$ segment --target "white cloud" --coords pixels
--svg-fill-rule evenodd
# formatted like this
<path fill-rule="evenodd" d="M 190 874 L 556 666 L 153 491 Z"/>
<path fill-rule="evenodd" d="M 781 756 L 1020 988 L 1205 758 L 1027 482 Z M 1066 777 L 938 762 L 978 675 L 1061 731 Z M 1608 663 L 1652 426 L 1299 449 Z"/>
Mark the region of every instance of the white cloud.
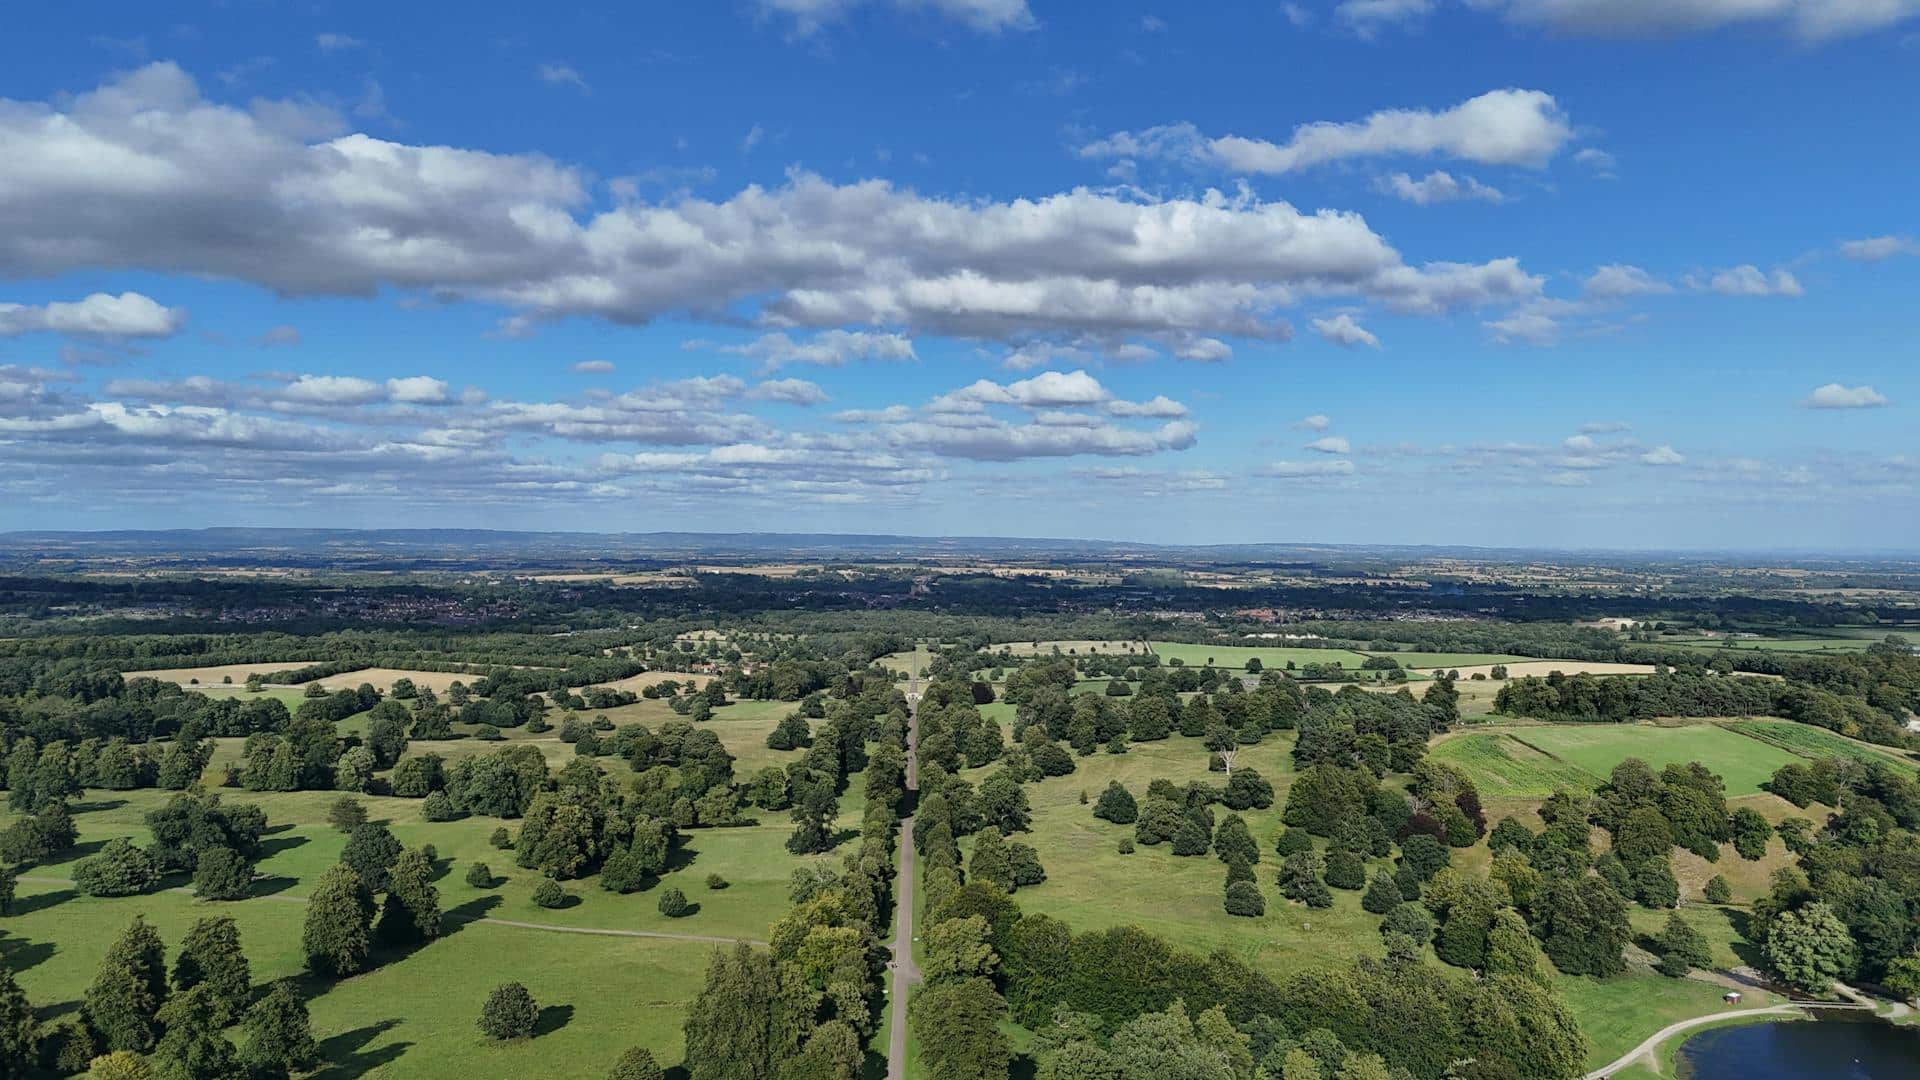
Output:
<path fill-rule="evenodd" d="M 182 309 L 166 307 L 140 293 L 124 292 L 116 296 L 105 293 L 93 293 L 79 301 L 29 305 L 0 302 L 0 338 L 38 332 L 109 338 L 162 338 L 172 336 L 185 324 L 187 314 Z"/>
<path fill-rule="evenodd" d="M 1920 243 L 1906 236 L 1887 235 L 1843 242 L 1838 247 L 1843 257 L 1859 262 L 1879 262 L 1902 254 L 1920 254 Z"/>
<path fill-rule="evenodd" d="M 1590 421 L 1581 425 L 1579 430 L 1585 434 L 1605 434 L 1625 432 L 1631 430 L 1631 425 L 1622 421 Z"/>
<path fill-rule="evenodd" d="M 1800 297 L 1805 291 L 1792 273 L 1784 269 L 1775 269 L 1769 275 L 1750 263 L 1714 273 L 1702 280 L 1697 274 L 1688 280 L 1696 288 L 1704 288 L 1723 295 L 1749 297 Z"/>
<path fill-rule="evenodd" d="M 1594 451 L 1598 446 L 1597 441 L 1589 435 L 1583 433 L 1568 438 L 1563 441 L 1564 447 L 1575 452 L 1586 453 Z"/>
<path fill-rule="evenodd" d="M 1106 404 L 1106 411 L 1111 415 L 1118 417 L 1172 418 L 1189 416 L 1189 410 L 1186 406 L 1163 395 L 1157 395 L 1148 401 L 1138 402 L 1115 400 Z"/>
<path fill-rule="evenodd" d="M 1640 461 L 1646 465 L 1662 466 L 1677 465 L 1685 462 L 1687 458 L 1668 445 L 1662 445 L 1653 448 L 1641 454 Z"/>
<path fill-rule="evenodd" d="M 566 64 L 552 63 L 541 63 L 536 66 L 536 75 L 542 81 L 552 85 L 570 86 L 590 94 L 591 88 L 582 75 L 574 68 Z"/>
<path fill-rule="evenodd" d="M 395 402 L 410 404 L 437 404 L 445 402 L 448 396 L 448 384 L 442 380 L 427 376 L 416 376 L 404 378 L 391 378 L 386 381 L 389 399 Z"/>
<path fill-rule="evenodd" d="M 1385 26 L 1409 24 L 1424 19 L 1434 8 L 1434 0 L 1343 0 L 1334 9 L 1335 17 L 1363 38 L 1368 38 Z"/>
<path fill-rule="evenodd" d="M 1666 0 L 1657 3 L 1650 0 L 1471 0 L 1474 6 L 1499 12 L 1512 23 L 1547 26 L 1559 31 L 1613 37 L 1656 36 L 1705 31 L 1741 24 L 1776 23 L 1788 25 L 1800 38 L 1819 40 L 1856 35 L 1891 26 L 1920 15 L 1920 4 L 1913 0 Z"/>
<path fill-rule="evenodd" d="M 1501 191 L 1470 176 L 1456 177 L 1444 170 L 1436 170 L 1415 181 L 1408 173 L 1399 172 L 1380 178 L 1376 186 L 1384 192 L 1421 206 L 1461 200 L 1479 200 L 1497 204 L 1503 202 L 1505 197 Z"/>
<path fill-rule="evenodd" d="M 316 36 L 316 45 L 323 52 L 332 53 L 362 48 L 365 44 L 364 40 L 347 34 L 334 32 L 322 32 Z"/>
<path fill-rule="evenodd" d="M 1321 453 L 1345 455 L 1351 452 L 1351 446 L 1349 440 L 1343 436 L 1327 436 L 1306 444 L 1306 449 Z"/>
<path fill-rule="evenodd" d="M 1577 151 L 1574 156 L 1574 161 L 1590 169 L 1601 179 L 1614 179 L 1618 161 L 1611 153 L 1597 148 L 1589 147 Z"/>
<path fill-rule="evenodd" d="M 794 378 L 783 378 L 760 382 L 744 395 L 751 400 L 774 401 L 803 406 L 811 406 L 827 402 L 831 399 L 824 389 L 810 381 Z"/>
<path fill-rule="evenodd" d="M 853 361 L 908 361 L 917 359 L 912 340 L 904 335 L 861 331 L 830 330 L 816 335 L 810 341 L 798 342 L 783 331 L 764 335 L 745 345 L 719 347 L 719 351 L 748 357 L 759 361 L 770 370 L 789 363 L 801 363 L 837 367 Z M 693 342 L 688 347 L 701 347 L 705 343 Z"/>
<path fill-rule="evenodd" d="M 1674 290 L 1671 285 L 1654 277 L 1640 267 L 1623 264 L 1610 264 L 1599 267 L 1583 283 L 1584 295 L 1602 299 L 1613 299 L 1644 295 L 1668 294 Z"/>
<path fill-rule="evenodd" d="M 1849 387 L 1839 383 L 1829 383 L 1815 389 L 1804 403 L 1807 407 L 1819 409 L 1853 409 L 1882 407 L 1889 404 L 1889 400 L 1872 386 L 1864 385 Z"/>
<path fill-rule="evenodd" d="M 1309 321 L 1311 328 L 1329 342 L 1349 348 L 1362 345 L 1377 348 L 1380 344 L 1377 336 L 1362 327 L 1348 313 L 1341 313 L 1327 319 L 1316 318 Z"/>
<path fill-rule="evenodd" d="M 1496 343 L 1505 345 L 1520 344 L 1546 346 L 1554 344 L 1558 341 L 1560 330 L 1559 321 L 1551 316 L 1537 312 L 1517 311 L 1503 318 L 1485 321 L 1481 324 L 1487 329 Z"/>
<path fill-rule="evenodd" d="M 1278 175 L 1346 159 L 1396 155 L 1453 157 L 1485 164 L 1540 167 L 1550 160 L 1573 136 L 1573 129 L 1551 95 L 1536 90 L 1504 89 L 1489 92 L 1439 112 L 1422 109 L 1388 109 L 1351 123 L 1319 122 L 1298 126 L 1285 144 L 1238 136 L 1205 137 L 1191 123 L 1159 127 L 1136 132 L 1120 132 L 1082 145 L 1077 152 L 1085 158 L 1165 158 L 1242 173 Z"/>
<path fill-rule="evenodd" d="M 616 371 L 616 366 L 613 362 L 606 360 L 584 360 L 571 365 L 570 371 L 580 374 L 610 374 Z"/>
<path fill-rule="evenodd" d="M 1341 459 L 1302 462 L 1286 461 L 1277 461 L 1256 469 L 1254 475 L 1285 479 L 1350 476 L 1356 471 L 1352 461 Z"/>
<path fill-rule="evenodd" d="M 1313 414 L 1296 421 L 1293 426 L 1299 429 L 1318 432 L 1323 431 L 1330 427 L 1332 422 L 1325 414 Z"/>
<path fill-rule="evenodd" d="M 743 135 L 739 142 L 739 148 L 742 153 L 752 152 L 766 137 L 766 132 L 762 125 L 756 123 Z"/>
<path fill-rule="evenodd" d="M 1564 487 L 1584 487 L 1591 485 L 1591 477 L 1582 472 L 1574 471 L 1564 471 L 1546 476 L 1545 482 L 1551 486 Z"/>
<path fill-rule="evenodd" d="M 1027 0 L 757 0 L 763 13 L 788 19 L 794 36 L 805 37 L 817 33 L 827 25 L 843 20 L 855 9 L 877 3 L 910 12 L 926 11 L 960 23 L 982 33 L 1032 29 L 1038 25 L 1027 5 Z"/>
<path fill-rule="evenodd" d="M 1167 23 L 1160 17 L 1149 14 L 1142 16 L 1140 23 L 1142 30 L 1151 33 L 1164 32 L 1167 28 Z"/>
<path fill-rule="evenodd" d="M 1182 341 L 1174 346 L 1173 353 L 1177 359 L 1193 362 L 1208 363 L 1220 362 L 1232 358 L 1232 348 L 1224 342 L 1210 337 L 1198 337 Z"/>
<path fill-rule="evenodd" d="M 397 143 L 362 134 L 340 135 L 341 118 L 304 103 L 259 101 L 243 109 L 207 102 L 179 68 L 159 63 L 55 103 L 0 102 L 0 274 L 23 277 L 124 269 L 241 280 L 290 296 L 374 294 L 384 289 L 498 304 L 510 310 L 510 329 L 583 314 L 636 325 L 662 317 L 746 318 L 785 332 L 881 326 L 994 341 L 1154 339 L 1188 357 L 1222 356 L 1233 336 L 1285 341 L 1292 329 L 1279 312 L 1307 297 L 1354 296 L 1422 315 L 1527 299 L 1542 286 L 1513 259 L 1410 264 L 1358 215 L 1214 193 L 1157 202 L 1089 189 L 1000 202 L 924 196 L 877 180 L 841 185 L 797 171 L 779 188 L 750 187 L 725 200 L 624 201 L 594 210 L 585 173 L 545 157 Z M 1522 145 L 1489 136 L 1458 148 L 1500 157 Z M 1346 146 L 1392 124 L 1377 119 L 1333 140 Z M 1323 138 L 1303 128 L 1303 145 L 1321 153 Z M 1434 114 L 1414 114 L 1414 127 L 1432 127 Z"/>

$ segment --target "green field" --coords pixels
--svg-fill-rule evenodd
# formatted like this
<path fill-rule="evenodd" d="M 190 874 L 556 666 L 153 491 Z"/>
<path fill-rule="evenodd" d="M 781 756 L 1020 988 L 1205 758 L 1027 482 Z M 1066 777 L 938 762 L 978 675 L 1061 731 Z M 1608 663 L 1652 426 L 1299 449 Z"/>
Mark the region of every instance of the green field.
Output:
<path fill-rule="evenodd" d="M 1754 738 L 1804 758 L 1843 757 L 1865 762 L 1888 762 L 1910 771 L 1917 767 L 1909 755 L 1890 748 L 1878 748 L 1819 727 L 1782 720 L 1739 720 L 1724 725 L 1737 733 Z"/>
<path fill-rule="evenodd" d="M 1831 637 L 1827 638 L 1792 638 L 1724 639 L 1674 641 L 1659 641 L 1657 644 L 1703 649 L 1799 652 L 1862 652 L 1878 638 Z"/>
<path fill-rule="evenodd" d="M 1150 643 L 1155 654 L 1159 656 L 1163 665 L 1177 659 L 1186 666 L 1201 667 L 1210 665 L 1230 669 L 1244 669 L 1248 660 L 1258 658 L 1264 667 L 1284 669 L 1289 662 L 1302 666 L 1308 663 L 1338 663 L 1350 669 L 1358 669 L 1366 658 L 1363 654 L 1345 649 L 1332 649 L 1206 645 L 1156 641 Z"/>
<path fill-rule="evenodd" d="M 1485 796 L 1543 798 L 1558 790 L 1589 792 L 1595 789 L 1603 778 L 1530 746 L 1510 734 L 1482 732 L 1458 735 L 1435 745 L 1429 753 L 1431 758 L 1461 767 L 1471 776 L 1480 792 Z"/>
<path fill-rule="evenodd" d="M 1637 756 L 1657 770 L 1667 765 L 1698 761 L 1724 777 L 1728 796 L 1756 793 L 1780 766 L 1800 759 L 1784 750 L 1707 723 L 1662 727 L 1644 724 L 1562 724 L 1512 729 L 1510 737 L 1602 779 L 1623 759 Z"/>
<path fill-rule="evenodd" d="M 1529 658 L 1503 654 L 1407 651 L 1395 651 L 1387 652 L 1368 650 L 1367 655 L 1393 658 L 1404 668 L 1419 669 L 1452 668 L 1526 662 Z"/>

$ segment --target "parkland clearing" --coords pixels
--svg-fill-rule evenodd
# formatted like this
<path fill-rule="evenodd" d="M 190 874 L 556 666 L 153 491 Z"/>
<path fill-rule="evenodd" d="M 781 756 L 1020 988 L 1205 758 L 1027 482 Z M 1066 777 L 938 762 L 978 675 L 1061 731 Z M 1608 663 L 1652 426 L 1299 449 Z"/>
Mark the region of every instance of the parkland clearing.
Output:
<path fill-rule="evenodd" d="M 957 551 L 713 559 L 452 559 L 334 545 L 338 563 L 284 575 L 285 545 L 222 552 L 98 550 L 51 567 L 0 543 L 0 723 L 9 800 L 0 837 L 0 1075 L 133 1077 L 360 1076 L 1127 1078 L 1169 1075 L 1176 1059 L 1220 1080 L 1580 1077 L 1632 1056 L 1615 1076 L 1654 1075 L 1671 1049 L 1635 1056 L 1642 1041 L 1678 1022 L 1811 1001 L 1862 1002 L 1900 1022 L 1920 980 L 1920 567 L 1809 563 L 1787 588 L 1712 562 L 1645 560 L 1620 586 L 1592 585 L 1576 556 L 1203 555 L 1015 557 L 979 543 Z M 375 617 L 423 594 L 474 619 Z M 235 611 L 316 612 L 237 629 Z"/>

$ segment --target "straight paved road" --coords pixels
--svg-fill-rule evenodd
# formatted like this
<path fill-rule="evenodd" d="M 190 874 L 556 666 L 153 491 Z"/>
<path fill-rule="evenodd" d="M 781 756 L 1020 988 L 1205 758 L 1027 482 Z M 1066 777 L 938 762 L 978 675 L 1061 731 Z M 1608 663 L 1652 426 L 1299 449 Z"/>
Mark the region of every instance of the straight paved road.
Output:
<path fill-rule="evenodd" d="M 890 1035 L 887 1080 L 905 1080 L 908 1002 L 911 987 L 921 982 L 921 975 L 913 959 L 915 903 L 914 893 L 916 852 L 913 836 L 914 817 L 910 816 L 901 822 L 895 893 L 896 912 L 892 967 Z M 906 786 L 909 793 L 917 793 L 917 714 L 920 695 L 920 675 L 916 648 L 916 665 L 908 684 L 909 722 L 905 761 Z"/>

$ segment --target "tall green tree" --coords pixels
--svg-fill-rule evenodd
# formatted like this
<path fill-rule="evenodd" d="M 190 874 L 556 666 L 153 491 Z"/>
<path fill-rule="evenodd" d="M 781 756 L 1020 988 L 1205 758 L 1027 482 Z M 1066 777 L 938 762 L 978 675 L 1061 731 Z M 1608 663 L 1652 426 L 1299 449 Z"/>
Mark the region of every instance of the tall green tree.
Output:
<path fill-rule="evenodd" d="M 321 877 L 309 901 L 302 941 L 309 968 L 319 973 L 341 976 L 353 974 L 365 968 L 370 951 L 370 924 L 374 908 L 373 901 L 357 873 L 349 866 L 342 864 L 328 869 Z"/>
<path fill-rule="evenodd" d="M 182 992 L 204 986 L 218 1025 L 224 1027 L 236 1020 L 245 1009 L 251 996 L 252 986 L 250 965 L 242 949 L 238 930 L 233 918 L 223 916 L 196 920 L 184 938 L 175 960 L 172 978 L 173 990 Z"/>
<path fill-rule="evenodd" d="M 1807 991 L 1824 992 L 1830 989 L 1833 981 L 1850 974 L 1856 960 L 1856 948 L 1846 926 L 1826 902 L 1816 901 L 1797 911 L 1784 912 L 1775 918 L 1768 930 L 1764 952 L 1773 969 L 1791 985 Z"/>
<path fill-rule="evenodd" d="M 1006 1003 L 988 978 L 974 977 L 925 986 L 911 1001 L 910 1021 L 920 1049 L 920 1059 L 929 1080 L 1007 1080 L 1012 1051 L 999 1025 L 1007 1012 Z"/>
<path fill-rule="evenodd" d="M 775 1064 L 772 1026 L 777 983 L 771 957 L 742 942 L 730 950 L 716 951 L 709 962 L 703 987 L 693 1002 L 684 1025 L 686 1066 L 690 1080 L 763 1080 L 773 1074 Z"/>
<path fill-rule="evenodd" d="M 401 943 L 429 940 L 438 937 L 441 931 L 441 914 L 438 889 L 432 884 L 433 864 L 421 850 L 407 850 L 394 861 L 378 927 L 378 933 L 382 941 Z"/>
<path fill-rule="evenodd" d="M 276 983 L 247 1013 L 243 1025 L 245 1040 L 241 1053 L 242 1061 L 260 1075 L 284 1079 L 291 1072 L 303 1070 L 318 1057 L 318 1051 L 306 1005 L 290 982 L 283 980 Z"/>
<path fill-rule="evenodd" d="M 154 1050 L 150 1063 L 156 1080 L 249 1080 L 235 1048 L 222 1033 L 222 1008 L 210 986 L 203 983 L 172 998 L 161 1010 L 159 1018 L 165 1030 Z"/>
<path fill-rule="evenodd" d="M 37 1024 L 34 1009 L 9 968 L 0 960 L 0 1075 L 11 1076 L 23 1075 L 34 1062 Z"/>
<path fill-rule="evenodd" d="M 83 1010 L 90 1024 L 101 1034 L 109 1050 L 126 1050 L 143 1053 L 151 1050 L 159 1036 L 158 1014 L 168 995 L 164 945 L 157 931 L 138 915 L 110 947 L 83 999 Z"/>

